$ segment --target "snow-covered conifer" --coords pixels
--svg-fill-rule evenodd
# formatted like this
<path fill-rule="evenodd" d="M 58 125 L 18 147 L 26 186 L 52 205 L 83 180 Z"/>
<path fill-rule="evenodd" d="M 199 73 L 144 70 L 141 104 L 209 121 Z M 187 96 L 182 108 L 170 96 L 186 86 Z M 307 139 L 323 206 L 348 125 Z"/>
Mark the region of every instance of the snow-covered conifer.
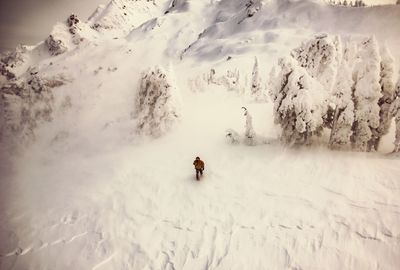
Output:
<path fill-rule="evenodd" d="M 321 132 L 323 123 L 323 117 L 327 109 L 326 98 L 326 93 L 323 89 L 323 87 L 318 81 L 311 77 L 305 69 L 298 65 L 294 59 L 290 58 L 281 58 L 278 63 L 280 72 L 273 72 L 270 80 L 276 83 L 270 83 L 270 94 L 274 104 L 274 111 L 275 123 L 280 124 L 282 128 L 282 134 L 281 138 L 284 143 L 291 144 L 306 144 L 310 143 L 312 136 Z"/>
<path fill-rule="evenodd" d="M 394 152 L 400 152 L 400 98 L 398 97 L 393 104 L 393 113 L 395 121 L 396 129 L 395 133 L 394 148 Z"/>
<path fill-rule="evenodd" d="M 376 129 L 372 129 L 373 137 L 369 143 L 369 150 L 378 150 L 380 140 L 382 136 L 388 133 L 390 126 L 392 118 L 389 111 L 392 103 L 395 97 L 394 64 L 394 60 L 386 46 L 383 46 L 381 50 L 380 77 L 380 81 L 381 91 L 382 97 L 380 98 L 378 103 L 380 107 L 379 117 L 380 115 L 379 125 Z"/>
<path fill-rule="evenodd" d="M 137 120 L 137 128 L 140 133 L 155 137 L 159 137 L 171 129 L 174 124 L 180 119 L 180 104 L 176 87 L 173 83 L 173 79 L 171 79 L 164 69 L 160 67 L 156 67 L 150 69 L 142 75 L 140 86 L 136 99 L 136 104 L 134 116 Z"/>
<path fill-rule="evenodd" d="M 325 91 L 330 92 L 333 85 L 334 79 L 336 76 L 337 67 L 340 61 L 341 43 L 339 37 L 335 36 L 332 37 L 326 34 L 319 34 L 312 39 L 304 43 L 300 46 L 292 51 L 291 56 L 297 60 L 300 66 L 306 69 L 310 76 L 319 81 L 324 87 Z"/>
<path fill-rule="evenodd" d="M 258 61 L 256 56 L 255 59 L 255 60 L 252 73 L 251 92 L 250 92 L 252 97 L 257 100 L 259 100 L 262 96 L 262 92 L 261 83 L 259 75 Z"/>
<path fill-rule="evenodd" d="M 396 97 L 391 106 L 390 113 L 390 115 L 394 117 L 394 119 L 396 127 L 394 145 L 394 152 L 400 152 L 400 76 L 399 78 L 395 88 L 395 95 Z"/>
<path fill-rule="evenodd" d="M 360 46 L 358 56 L 361 60 L 355 67 L 355 84 L 354 99 L 355 105 L 355 123 L 353 126 L 353 131 L 352 142 L 355 149 L 359 151 L 366 151 L 368 142 L 370 141 L 373 136 L 372 129 L 378 128 L 380 120 L 379 113 L 380 109 L 378 102 L 381 97 L 381 87 L 379 83 L 380 79 L 380 59 L 377 42 L 376 42 L 375 38 L 369 38 L 364 40 Z"/>
<path fill-rule="evenodd" d="M 352 87 L 353 85 L 352 74 L 347 62 L 343 59 L 338 71 L 335 85 L 334 86 L 332 94 L 333 96 L 332 100 L 335 105 L 334 114 L 332 123 L 332 127 L 329 144 L 331 148 L 335 149 L 339 149 L 348 146 L 350 143 L 350 138 L 352 134 L 352 128 L 354 121 L 354 104 L 352 98 Z"/>

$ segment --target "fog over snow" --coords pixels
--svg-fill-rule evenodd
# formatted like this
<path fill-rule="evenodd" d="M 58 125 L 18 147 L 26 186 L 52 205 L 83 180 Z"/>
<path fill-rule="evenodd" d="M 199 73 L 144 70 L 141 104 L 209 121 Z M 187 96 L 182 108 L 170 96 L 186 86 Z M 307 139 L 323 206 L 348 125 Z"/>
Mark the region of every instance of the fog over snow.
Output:
<path fill-rule="evenodd" d="M 65 1 L 51 7 L 57 22 L 35 19 L 37 15 L 26 16 L 34 33 L 40 26 L 53 25 L 39 42 L 18 47 L 0 55 L 0 269 L 169 269 L 364 269 L 400 269 L 400 87 L 399 74 L 400 52 L 400 5 L 365 7 L 342 7 L 311 0 L 151 0 L 114 0 L 97 7 L 97 2 L 74 3 L 82 12 L 71 13 Z M 206 163 L 203 177 L 196 181 L 193 162 L 197 155 Z M 33 1 L 22 8 L 35 11 Z M 8 44 L 15 44 L 11 37 Z"/>

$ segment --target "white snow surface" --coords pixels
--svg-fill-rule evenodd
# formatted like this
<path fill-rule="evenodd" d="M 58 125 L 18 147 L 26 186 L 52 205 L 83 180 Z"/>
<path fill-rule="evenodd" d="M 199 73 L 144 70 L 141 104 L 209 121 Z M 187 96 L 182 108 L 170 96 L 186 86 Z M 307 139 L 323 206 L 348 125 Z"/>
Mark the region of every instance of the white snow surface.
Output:
<path fill-rule="evenodd" d="M 63 54 L 52 56 L 44 52 L 43 43 L 30 49 L 24 67 L 35 66 L 43 77 L 63 76 L 68 83 L 53 89 L 54 99 L 52 122 L 41 123 L 35 131 L 35 141 L 17 152 L 0 154 L 0 269 L 91 269 L 95 270 L 122 269 L 389 269 L 400 269 L 400 158 L 384 154 L 392 149 L 394 130 L 384 137 L 380 153 L 360 153 L 328 150 L 326 144 L 294 149 L 285 148 L 278 142 L 279 128 L 273 124 L 273 106 L 272 102 L 254 103 L 241 91 L 228 91 L 224 85 L 204 84 L 204 89 L 192 89 L 193 79 L 204 77 L 213 67 L 218 77 L 236 69 L 240 71 L 240 84 L 248 92 L 255 55 L 258 59 L 260 79 L 265 82 L 271 67 L 303 41 L 320 32 L 347 35 L 375 35 L 378 42 L 385 43 L 394 56 L 398 67 L 400 39 L 400 6 L 364 8 L 349 8 L 329 6 L 317 1 L 276 0 L 255 2 L 247 9 L 245 1 L 236 0 L 206 1 L 177 1 L 173 8 L 165 1 L 135 1 L 134 5 L 144 4 L 138 20 L 144 24 L 121 27 L 120 13 L 106 8 L 122 7 L 123 0 L 114 0 L 112 4 L 100 8 L 87 23 L 102 22 L 104 27 L 96 35 L 91 28 L 86 41 L 70 48 Z M 135 130 L 136 122 L 132 115 L 142 72 L 156 65 L 174 70 L 182 106 L 180 122 L 168 134 L 156 139 L 138 135 Z M 268 144 L 250 146 L 243 144 L 232 145 L 226 142 L 225 132 L 229 127 L 244 134 L 245 128 L 242 105 L 251 113 L 255 134 L 269 138 Z M 205 176 L 196 182 L 192 163 L 197 155 L 205 161 Z M 134 8 L 130 6 L 128 15 L 135 16 Z M 19 65 L 17 74 L 23 74 Z"/>

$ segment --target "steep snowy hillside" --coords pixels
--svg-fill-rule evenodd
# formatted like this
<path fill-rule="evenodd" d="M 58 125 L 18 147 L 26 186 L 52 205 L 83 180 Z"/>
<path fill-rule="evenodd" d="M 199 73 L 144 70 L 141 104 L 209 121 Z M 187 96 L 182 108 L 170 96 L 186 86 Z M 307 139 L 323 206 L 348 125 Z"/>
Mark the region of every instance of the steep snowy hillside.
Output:
<path fill-rule="evenodd" d="M 99 7 L 87 21 L 73 15 L 56 25 L 45 41 L 34 46 L 21 46 L 1 57 L 0 68 L 0 269 L 313 269 L 400 269 L 400 156 L 385 154 L 392 151 L 395 138 L 394 120 L 381 121 L 374 126 L 356 112 L 363 110 L 382 118 L 381 108 L 394 104 L 398 77 L 400 36 L 400 6 L 349 8 L 325 5 L 322 1 L 300 0 L 115 0 Z M 375 137 L 383 125 L 378 152 L 354 152 L 342 147 L 343 137 L 349 137 L 353 126 L 359 127 L 363 119 Z M 295 134 L 295 140 L 309 143 L 310 136 L 317 137 L 310 146 L 286 147 L 279 138 Z M 192 162 L 197 155 L 205 161 L 205 175 L 196 182 Z M 300 115 L 292 127 L 281 119 L 292 118 L 295 112 Z M 333 108 L 332 122 L 327 121 L 329 108 Z M 396 115 L 400 121 L 400 104 Z M 365 134 L 360 132 L 356 135 L 365 139 Z"/>

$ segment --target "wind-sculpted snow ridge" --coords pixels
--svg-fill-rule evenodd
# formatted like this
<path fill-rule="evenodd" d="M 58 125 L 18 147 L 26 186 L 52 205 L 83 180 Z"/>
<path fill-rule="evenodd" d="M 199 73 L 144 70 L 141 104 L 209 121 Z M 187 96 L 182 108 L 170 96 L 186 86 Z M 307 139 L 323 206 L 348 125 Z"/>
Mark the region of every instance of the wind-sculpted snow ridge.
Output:
<path fill-rule="evenodd" d="M 198 60 L 211 60 L 216 58 L 225 58 L 230 55 L 244 55 L 250 52 L 260 53 L 264 52 L 275 53 L 277 49 L 274 44 L 284 39 L 290 38 L 298 42 L 304 39 L 304 35 L 308 30 L 336 33 L 353 33 L 367 35 L 375 35 L 379 41 L 387 41 L 389 49 L 398 57 L 395 49 L 400 46 L 397 37 L 399 31 L 396 25 L 400 25 L 400 6 L 387 6 L 363 8 L 346 8 L 326 5 L 317 1 L 309 1 L 271 0 L 267 1 L 253 0 L 192 1 L 142 0 L 138 1 L 120 0 L 112 0 L 109 4 L 100 6 L 86 22 L 72 14 L 63 22 L 56 25 L 50 34 L 45 43 L 51 55 L 58 55 L 74 49 L 81 43 L 93 42 L 97 44 L 110 39 L 123 38 L 130 33 L 129 40 L 135 41 L 152 38 L 156 35 L 170 33 L 165 37 L 168 41 L 163 45 L 169 56 L 197 56 Z M 48 57 L 40 49 L 38 44 L 36 50 L 29 50 L 24 54 L 33 55 L 33 62 L 39 62 Z M 144 23 L 148 25 L 151 21 L 156 22 L 160 30 L 151 33 L 147 27 L 145 34 L 134 30 Z M 300 35 L 298 31 L 291 31 L 291 28 L 304 29 Z M 386 20 L 381 20 L 383 13 Z M 12 72 L 12 68 L 8 67 L 8 71 Z M 286 31 L 276 31 L 283 28 Z M 164 24 L 167 18 L 169 23 Z M 290 47 L 284 46 L 288 51 Z"/>
<path fill-rule="evenodd" d="M 92 41 L 99 38 L 124 38 L 130 31 L 144 22 L 152 18 L 162 14 L 163 5 L 165 1 L 158 1 L 154 0 L 150 1 L 144 0 L 139 1 L 117 0 L 111 0 L 107 6 L 101 6 L 92 14 L 87 22 L 82 22 L 73 14 L 69 16 L 66 22 L 57 24 L 54 28 L 52 32 L 46 40 L 46 44 L 49 50 L 52 55 L 58 55 L 70 50 L 83 41 L 87 40 Z"/>
<path fill-rule="evenodd" d="M 168 1 L 166 0 L 142 0 L 138 1 L 116 0 L 111 0 L 107 6 L 98 8 L 96 12 L 90 17 L 88 23 L 93 29 L 113 35 L 117 37 L 122 37 L 129 33 L 134 28 L 148 20 L 162 14 L 164 6 Z"/>
<path fill-rule="evenodd" d="M 242 55 L 251 51 L 259 53 L 278 50 L 274 45 L 279 39 L 287 35 L 285 38 L 300 39 L 298 31 L 289 31 L 293 29 L 302 29 L 305 33 L 310 30 L 314 33 L 320 31 L 339 34 L 346 33 L 368 35 L 375 35 L 378 40 L 388 42 L 391 51 L 395 52 L 400 45 L 397 37 L 399 30 L 395 25 L 400 25 L 400 6 L 387 6 L 363 8 L 345 8 L 325 5 L 319 1 L 293 1 L 289 0 L 255 1 L 233 1 L 223 0 L 217 2 L 208 9 L 208 17 L 212 19 L 196 40 L 191 43 L 183 53 L 183 56 L 195 56 L 198 61 L 212 59 L 217 55 L 221 55 L 225 58 L 229 55 Z M 387 20 L 381 20 L 383 13 Z M 354 21 L 354 17 L 359 18 Z"/>
<path fill-rule="evenodd" d="M 400 211 L 399 154 L 385 155 L 394 148 L 400 152 L 400 82 L 393 88 L 398 77 L 399 7 L 347 8 L 326 5 L 319 1 L 274 0 L 268 1 L 234 0 L 140 1 L 118 0 L 101 7 L 86 21 L 73 15 L 54 27 L 51 38 L 35 46 L 21 46 L 1 57 L 0 128 L 0 269 L 91 269 L 224 270 L 260 269 L 399 270 Z M 192 162 L 197 155 L 205 162 L 204 178 L 196 182 Z M 350 150 L 356 137 L 361 139 L 356 150 L 365 151 L 379 145 L 377 152 L 331 151 L 327 148 Z M 278 141 L 282 134 L 288 135 L 288 143 L 312 144 L 290 149 Z M 275 63 L 281 63 L 273 73 L 277 79 L 268 84 L 268 75 Z M 269 90 L 273 93 L 276 103 L 264 99 Z M 274 124 L 274 117 L 284 121 L 280 128 Z M 363 115 L 355 115 L 355 108 L 361 108 Z M 367 110 L 370 101 L 374 102 L 373 110 Z M 7 147 L 16 144 L 18 151 Z M 166 71 L 156 66 L 169 67 Z"/>

